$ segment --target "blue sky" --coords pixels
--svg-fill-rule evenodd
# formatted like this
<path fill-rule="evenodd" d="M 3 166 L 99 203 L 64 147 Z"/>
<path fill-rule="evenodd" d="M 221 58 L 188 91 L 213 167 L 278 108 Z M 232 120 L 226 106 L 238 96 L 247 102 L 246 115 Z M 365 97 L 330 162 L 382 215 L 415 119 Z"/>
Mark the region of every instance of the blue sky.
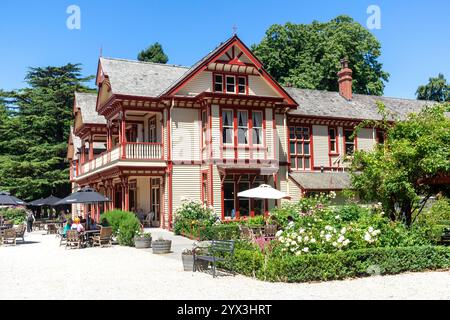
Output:
<path fill-rule="evenodd" d="M 238 36 L 249 45 L 259 42 L 270 25 L 277 23 L 309 23 L 314 20 L 327 21 L 340 14 L 347 14 L 365 26 L 368 16 L 366 11 L 369 5 L 378 5 L 381 10 L 381 30 L 371 30 L 382 44 L 384 69 L 392 75 L 386 86 L 385 96 L 414 98 L 417 86 L 426 82 L 430 76 L 435 76 L 440 72 L 450 79 L 450 43 L 449 39 L 450 25 L 448 14 L 450 10 L 450 1 L 446 0 L 334 0 L 316 0 L 312 1 L 298 0 L 230 0 L 226 1 L 198 0 L 131 0 L 127 1 L 111 0 L 44 0 L 38 1 L 26 0 L 1 0 L 0 5 L 0 38 L 2 42 L 0 53 L 0 89 L 7 89 L 24 87 L 23 78 L 29 66 L 61 65 L 70 62 L 83 63 L 85 75 L 95 74 L 99 52 L 103 46 L 103 56 L 134 59 L 139 51 L 155 41 L 162 43 L 171 63 L 190 66 L 205 55 L 219 43 L 231 36 L 234 24 L 238 27 Z M 78 5 L 81 10 L 81 30 L 70 30 L 65 26 L 68 15 L 66 10 L 69 5 Z"/>

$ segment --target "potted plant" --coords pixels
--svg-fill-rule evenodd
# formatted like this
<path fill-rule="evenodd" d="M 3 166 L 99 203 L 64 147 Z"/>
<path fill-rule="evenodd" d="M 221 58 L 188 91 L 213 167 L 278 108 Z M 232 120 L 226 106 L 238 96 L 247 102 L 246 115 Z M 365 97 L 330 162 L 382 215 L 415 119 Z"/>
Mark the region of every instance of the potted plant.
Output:
<path fill-rule="evenodd" d="M 170 240 L 166 240 L 161 237 L 157 240 L 152 242 L 153 253 L 156 254 L 166 254 L 171 252 L 171 247 L 172 241 Z"/>
<path fill-rule="evenodd" d="M 139 232 L 134 238 L 134 240 L 135 248 L 139 249 L 143 249 L 150 248 L 152 243 L 152 237 L 151 233 L 147 232 Z"/>
<path fill-rule="evenodd" d="M 182 259 L 184 271 L 193 271 L 194 264 L 193 251 L 195 249 L 184 249 L 182 253 Z M 206 270 L 208 267 L 208 261 L 202 260 L 198 260 L 195 262 L 195 266 L 196 270 Z"/>
<path fill-rule="evenodd" d="M 193 250 L 188 249 L 184 249 L 182 253 L 182 259 L 184 271 L 193 271 L 194 260 L 193 259 Z"/>

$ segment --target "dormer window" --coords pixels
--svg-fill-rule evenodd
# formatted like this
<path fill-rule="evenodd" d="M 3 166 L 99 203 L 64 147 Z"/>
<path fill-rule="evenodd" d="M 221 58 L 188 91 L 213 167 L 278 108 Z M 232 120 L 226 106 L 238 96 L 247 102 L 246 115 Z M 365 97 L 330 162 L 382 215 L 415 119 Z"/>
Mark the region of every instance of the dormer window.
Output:
<path fill-rule="evenodd" d="M 226 92 L 229 93 L 236 93 L 236 80 L 235 76 L 226 76 Z"/>

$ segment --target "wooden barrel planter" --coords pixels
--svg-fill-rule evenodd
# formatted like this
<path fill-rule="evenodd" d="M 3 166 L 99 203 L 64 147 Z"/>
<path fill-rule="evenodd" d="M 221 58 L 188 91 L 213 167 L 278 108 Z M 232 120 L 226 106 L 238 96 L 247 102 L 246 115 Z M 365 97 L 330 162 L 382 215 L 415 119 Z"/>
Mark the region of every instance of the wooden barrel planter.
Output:
<path fill-rule="evenodd" d="M 136 237 L 134 238 L 135 248 L 138 249 L 146 249 L 151 247 L 152 239 L 151 237 Z"/>
<path fill-rule="evenodd" d="M 171 252 L 171 247 L 172 241 L 170 240 L 157 240 L 152 242 L 153 253 L 156 254 L 166 254 Z"/>

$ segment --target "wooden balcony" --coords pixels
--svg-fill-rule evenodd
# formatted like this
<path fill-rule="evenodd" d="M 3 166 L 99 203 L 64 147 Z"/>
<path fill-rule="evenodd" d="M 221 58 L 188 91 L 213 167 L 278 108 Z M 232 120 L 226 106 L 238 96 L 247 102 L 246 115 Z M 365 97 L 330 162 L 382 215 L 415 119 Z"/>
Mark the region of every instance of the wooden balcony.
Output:
<path fill-rule="evenodd" d="M 117 146 L 111 150 L 103 153 L 92 160 L 80 166 L 80 172 L 79 176 L 85 175 L 109 166 L 110 165 L 115 162 L 119 162 L 146 161 L 164 161 L 163 143 L 134 143 L 129 142 Z"/>

